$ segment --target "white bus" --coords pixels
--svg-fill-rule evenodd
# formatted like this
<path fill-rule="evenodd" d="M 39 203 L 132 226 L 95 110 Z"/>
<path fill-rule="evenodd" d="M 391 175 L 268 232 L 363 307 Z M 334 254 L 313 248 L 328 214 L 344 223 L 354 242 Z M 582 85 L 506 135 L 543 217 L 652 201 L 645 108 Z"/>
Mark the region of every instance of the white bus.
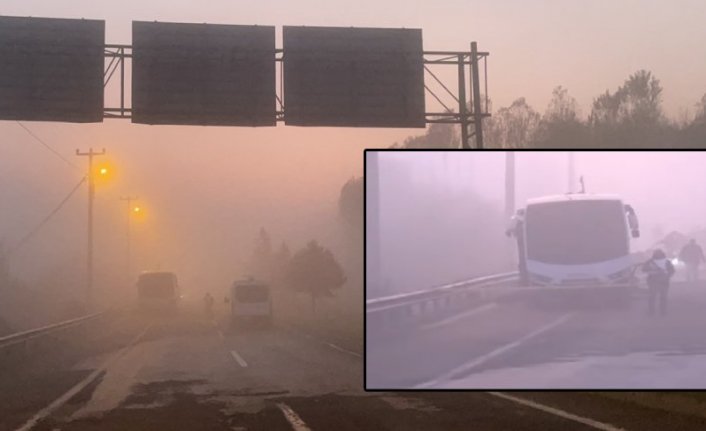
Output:
<path fill-rule="evenodd" d="M 517 239 L 520 277 L 523 285 L 564 286 L 604 286 L 627 285 L 633 281 L 633 261 L 630 250 L 630 238 L 638 238 L 640 234 L 638 220 L 632 207 L 626 204 L 616 195 L 582 194 L 552 196 L 528 200 L 526 207 L 517 211 L 507 233 Z"/>
<path fill-rule="evenodd" d="M 250 279 L 236 281 L 232 284 L 230 297 L 231 313 L 231 322 L 235 325 L 241 324 L 247 321 L 254 323 L 259 323 L 268 326 L 272 323 L 272 301 L 269 286 L 262 282 L 249 278 Z"/>

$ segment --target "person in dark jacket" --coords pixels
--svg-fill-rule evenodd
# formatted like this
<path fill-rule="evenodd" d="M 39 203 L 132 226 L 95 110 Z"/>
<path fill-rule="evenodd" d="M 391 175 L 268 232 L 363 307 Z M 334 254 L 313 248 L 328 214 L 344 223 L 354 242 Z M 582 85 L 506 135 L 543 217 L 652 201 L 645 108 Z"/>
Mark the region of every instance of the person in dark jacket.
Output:
<path fill-rule="evenodd" d="M 660 315 L 665 316 L 667 309 L 667 295 L 669 288 L 670 279 L 675 271 L 673 264 L 666 258 L 664 251 L 657 249 L 653 254 L 652 258 L 643 264 L 642 269 L 647 275 L 647 282 L 649 293 L 649 315 L 654 315 L 655 311 L 655 302 L 659 301 L 659 311 Z"/>

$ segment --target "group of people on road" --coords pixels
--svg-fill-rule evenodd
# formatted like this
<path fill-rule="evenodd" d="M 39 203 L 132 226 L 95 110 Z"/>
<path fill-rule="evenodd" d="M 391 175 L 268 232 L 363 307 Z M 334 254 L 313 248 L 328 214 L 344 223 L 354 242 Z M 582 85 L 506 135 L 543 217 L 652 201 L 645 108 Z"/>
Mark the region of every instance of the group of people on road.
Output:
<path fill-rule="evenodd" d="M 666 315 L 667 307 L 667 295 L 669 288 L 671 278 L 675 272 L 674 264 L 667 257 L 663 250 L 654 250 L 652 257 L 642 265 L 642 271 L 647 274 L 647 284 L 649 293 L 648 306 L 648 311 L 649 315 L 654 315 L 657 307 L 661 316 Z M 699 246 L 693 238 L 681 249 L 678 258 L 684 263 L 686 271 L 686 281 L 691 284 L 698 283 L 699 279 L 699 268 L 702 263 L 706 263 L 706 258 L 700 244 Z"/>

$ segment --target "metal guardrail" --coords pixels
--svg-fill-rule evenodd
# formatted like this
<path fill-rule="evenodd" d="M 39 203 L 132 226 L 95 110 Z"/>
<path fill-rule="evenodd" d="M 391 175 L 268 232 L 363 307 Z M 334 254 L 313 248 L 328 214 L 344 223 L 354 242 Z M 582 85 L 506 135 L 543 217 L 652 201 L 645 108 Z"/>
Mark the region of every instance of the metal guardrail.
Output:
<path fill-rule="evenodd" d="M 366 301 L 366 313 L 370 314 L 385 311 L 396 308 L 409 306 L 440 298 L 444 296 L 468 290 L 468 288 L 480 288 L 486 285 L 516 279 L 519 275 L 518 271 L 484 276 L 439 286 L 429 289 L 408 293 L 372 299 Z"/>
<path fill-rule="evenodd" d="M 12 334 L 0 338 L 0 349 L 1 349 L 33 339 L 45 336 L 52 333 L 63 330 L 83 324 L 105 315 L 109 312 L 106 311 L 96 313 L 46 326 Z"/>

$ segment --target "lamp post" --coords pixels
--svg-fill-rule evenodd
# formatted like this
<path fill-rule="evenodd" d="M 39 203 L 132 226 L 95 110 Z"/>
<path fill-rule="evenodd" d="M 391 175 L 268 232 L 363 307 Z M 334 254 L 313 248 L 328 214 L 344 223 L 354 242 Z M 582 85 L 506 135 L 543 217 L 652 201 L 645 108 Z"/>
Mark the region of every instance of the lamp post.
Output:
<path fill-rule="evenodd" d="M 76 153 L 77 156 L 88 156 L 88 209 L 87 232 L 87 262 L 86 285 L 86 305 L 90 308 L 92 301 L 93 279 L 93 205 L 95 194 L 95 179 L 96 175 L 107 176 L 109 172 L 107 167 L 102 167 L 95 173 L 93 167 L 93 156 L 105 155 L 105 148 L 100 152 L 94 152 L 91 147 L 88 152 L 81 153 L 77 148 Z"/>
<path fill-rule="evenodd" d="M 126 278 L 130 280 L 131 272 L 131 219 L 133 216 L 133 214 L 137 214 L 141 212 L 141 208 L 138 206 L 133 206 L 131 202 L 139 200 L 138 196 L 133 197 L 129 196 L 125 197 L 120 196 L 120 201 L 126 201 L 127 205 L 127 221 L 126 244 Z"/>

